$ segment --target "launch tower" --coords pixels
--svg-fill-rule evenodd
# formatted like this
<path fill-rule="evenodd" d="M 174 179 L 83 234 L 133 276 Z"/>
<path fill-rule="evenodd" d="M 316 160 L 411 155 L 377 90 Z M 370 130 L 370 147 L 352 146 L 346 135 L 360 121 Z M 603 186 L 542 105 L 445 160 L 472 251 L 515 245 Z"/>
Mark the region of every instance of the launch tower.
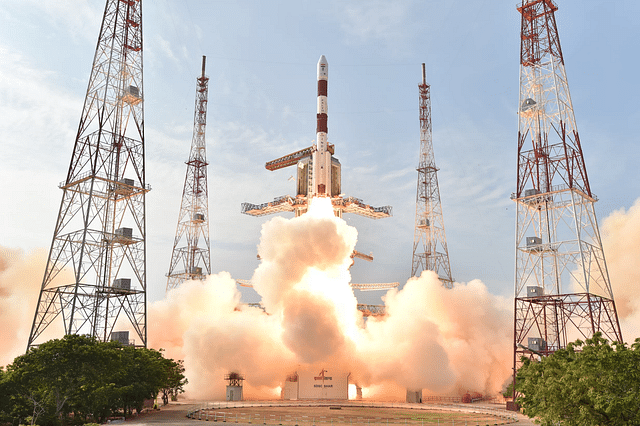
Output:
<path fill-rule="evenodd" d="M 432 139 L 432 129 L 430 95 L 430 86 L 426 82 L 425 64 L 422 64 L 422 82 L 419 86 L 420 134 L 420 153 L 419 159 L 416 204 L 416 213 L 411 277 L 419 276 L 422 271 L 430 270 L 435 272 L 445 287 L 452 288 L 453 284 L 450 267 L 437 175 L 438 168 L 436 167 Z"/>
<path fill-rule="evenodd" d="M 208 205 L 207 168 L 205 132 L 208 95 L 208 79 L 205 75 L 206 57 L 203 56 L 202 67 L 202 74 L 197 78 L 193 136 L 185 180 L 176 233 L 173 248 L 166 289 L 167 292 L 187 280 L 198 279 L 202 280 L 206 275 L 211 274 Z"/>
<path fill-rule="evenodd" d="M 143 64 L 142 13 L 141 0 L 107 0 L 82 114 L 66 179 L 60 185 L 63 195 L 27 348 L 38 344 L 38 338 L 56 320 L 63 322 L 63 334 L 87 334 L 104 341 L 114 338 L 115 333 L 119 341 L 132 330 L 137 345 L 147 346 L 146 271 L 146 230 L 145 197 L 149 189 L 145 178 L 143 93 Z M 116 323 L 128 331 L 113 332 Z"/>
<path fill-rule="evenodd" d="M 551 0 L 523 0 L 518 10 L 521 14 L 521 41 L 519 119 L 516 192 L 512 196 L 517 208 L 516 233 L 514 339 L 514 375 L 521 357 L 545 356 L 565 347 L 571 340 L 588 338 L 598 331 L 610 341 L 622 341 L 622 337 L 599 232 L 594 206 L 597 199 L 590 187 L 570 95 L 555 17 L 558 6 Z"/>

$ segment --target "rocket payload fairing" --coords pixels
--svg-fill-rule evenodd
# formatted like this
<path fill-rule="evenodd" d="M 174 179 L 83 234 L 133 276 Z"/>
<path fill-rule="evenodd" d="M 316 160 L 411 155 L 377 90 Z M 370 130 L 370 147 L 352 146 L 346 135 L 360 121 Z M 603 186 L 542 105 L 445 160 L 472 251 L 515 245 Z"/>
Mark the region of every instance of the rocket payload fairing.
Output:
<path fill-rule="evenodd" d="M 323 54 L 317 64 L 317 111 L 316 140 L 314 145 L 266 163 L 265 167 L 269 170 L 275 170 L 294 165 L 298 165 L 297 193 L 295 197 L 283 196 L 277 198 L 272 202 L 257 205 L 248 203 L 242 203 L 242 213 L 257 216 L 287 211 L 293 211 L 298 216 L 305 213 L 312 198 L 317 197 L 330 197 L 336 216 L 342 217 L 342 213 L 353 213 L 376 219 L 391 216 L 391 206 L 375 207 L 365 204 L 359 199 L 352 197 L 343 197 L 341 190 L 341 165 L 337 158 L 333 157 L 335 150 L 334 145 L 328 143 L 328 105 L 327 101 L 328 85 L 328 61 Z"/>
<path fill-rule="evenodd" d="M 331 195 L 331 162 L 332 156 L 328 149 L 327 135 L 328 131 L 328 109 L 327 98 L 328 76 L 328 62 L 323 54 L 319 60 L 317 66 L 317 113 L 316 142 L 315 149 L 312 155 L 312 162 L 313 168 L 311 180 L 312 184 L 311 193 L 320 196 Z"/>

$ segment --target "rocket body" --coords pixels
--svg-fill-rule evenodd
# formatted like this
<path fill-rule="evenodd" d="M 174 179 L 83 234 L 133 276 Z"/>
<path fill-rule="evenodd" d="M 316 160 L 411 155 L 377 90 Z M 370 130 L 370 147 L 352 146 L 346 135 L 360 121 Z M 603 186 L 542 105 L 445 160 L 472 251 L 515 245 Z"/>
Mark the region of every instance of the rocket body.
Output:
<path fill-rule="evenodd" d="M 312 186 L 309 196 L 327 196 L 331 197 L 331 174 L 332 156 L 328 149 L 327 135 L 328 131 L 327 123 L 328 117 L 327 91 L 328 75 L 328 62 L 323 54 L 319 60 L 317 66 L 317 84 L 318 88 L 317 97 L 317 117 L 316 140 L 316 146 L 312 156 L 313 169 L 311 182 Z"/>

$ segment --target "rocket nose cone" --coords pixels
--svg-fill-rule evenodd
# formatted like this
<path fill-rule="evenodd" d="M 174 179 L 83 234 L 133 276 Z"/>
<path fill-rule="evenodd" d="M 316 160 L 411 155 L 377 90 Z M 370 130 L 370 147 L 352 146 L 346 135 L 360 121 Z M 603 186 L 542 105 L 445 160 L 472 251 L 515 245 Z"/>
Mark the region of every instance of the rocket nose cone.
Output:
<path fill-rule="evenodd" d="M 323 55 L 322 55 L 319 60 L 317 66 L 317 75 L 318 79 L 327 79 L 328 75 L 328 63 L 325 56 Z"/>

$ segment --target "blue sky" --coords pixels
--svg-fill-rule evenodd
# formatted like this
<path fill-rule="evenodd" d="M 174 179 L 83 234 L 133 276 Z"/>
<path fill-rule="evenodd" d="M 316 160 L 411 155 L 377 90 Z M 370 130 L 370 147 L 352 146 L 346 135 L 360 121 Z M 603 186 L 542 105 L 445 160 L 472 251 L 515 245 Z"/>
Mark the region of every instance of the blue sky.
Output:
<path fill-rule="evenodd" d="M 316 62 L 323 53 L 329 61 L 329 138 L 342 165 L 342 191 L 373 205 L 393 205 L 394 217 L 377 221 L 355 216 L 344 216 L 359 232 L 358 251 L 374 254 L 374 263 L 357 261 L 351 270 L 354 282 L 404 282 L 410 275 L 419 142 L 418 95 L 422 61 L 427 64 L 427 77 L 432 89 L 433 138 L 452 272 L 456 281 L 482 280 L 494 294 L 513 297 L 515 207 L 509 197 L 515 188 L 520 18 L 515 1 L 328 0 L 323 2 L 246 0 L 228 1 L 159 0 L 143 3 L 145 116 L 147 180 L 153 190 L 147 195 L 148 299 L 163 298 L 192 132 L 195 85 L 203 54 L 207 56 L 207 74 L 210 78 L 207 130 L 212 262 L 214 272 L 228 270 L 234 278 L 248 279 L 257 265 L 256 248 L 263 219 L 239 214 L 241 202 L 261 203 L 294 191 L 291 168 L 269 173 L 263 163 L 310 145 L 315 138 Z M 68 167 L 104 8 L 104 0 L 80 1 L 2 0 L 0 19 L 0 211 L 0 246 L 29 250 L 49 247 L 62 193 L 58 187 Z M 596 207 L 600 222 L 613 210 L 630 207 L 640 194 L 638 49 L 640 2 L 558 1 L 557 20 L 574 107 L 592 188 L 600 200 Z M 363 301 L 373 301 L 374 295 L 360 295 Z"/>

